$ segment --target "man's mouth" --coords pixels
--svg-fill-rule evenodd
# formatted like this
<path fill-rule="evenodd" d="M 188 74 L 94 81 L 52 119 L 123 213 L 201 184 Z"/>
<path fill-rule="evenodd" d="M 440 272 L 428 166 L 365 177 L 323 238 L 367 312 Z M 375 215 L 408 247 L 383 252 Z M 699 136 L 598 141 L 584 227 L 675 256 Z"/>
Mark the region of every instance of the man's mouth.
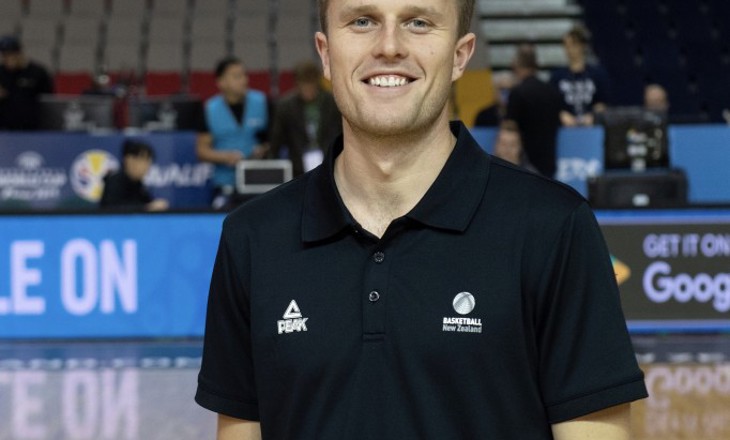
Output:
<path fill-rule="evenodd" d="M 384 88 L 388 88 L 401 87 L 406 85 L 412 82 L 413 80 L 407 77 L 402 76 L 398 75 L 379 75 L 368 78 L 365 82 L 372 86 Z"/>

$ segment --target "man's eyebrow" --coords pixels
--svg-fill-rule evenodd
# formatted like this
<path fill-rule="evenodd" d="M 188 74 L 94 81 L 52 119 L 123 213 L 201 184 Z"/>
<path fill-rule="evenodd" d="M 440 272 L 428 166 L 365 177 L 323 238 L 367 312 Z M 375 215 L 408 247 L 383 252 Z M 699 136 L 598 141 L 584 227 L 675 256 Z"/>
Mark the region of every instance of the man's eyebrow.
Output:
<path fill-rule="evenodd" d="M 432 7 L 414 6 L 408 6 L 400 15 L 423 17 L 427 17 L 437 19 L 441 19 L 444 14 L 437 9 Z"/>
<path fill-rule="evenodd" d="M 366 5 L 348 6 L 341 10 L 339 16 L 340 20 L 347 20 L 352 17 L 376 15 L 378 12 L 378 8 L 374 5 L 364 4 Z M 444 13 L 432 7 L 425 7 L 414 5 L 413 6 L 409 6 L 399 13 L 400 16 L 417 17 L 427 17 L 435 19 L 442 19 Z"/>
<path fill-rule="evenodd" d="M 365 4 L 365 5 L 352 6 L 348 6 L 342 9 L 338 15 L 339 20 L 348 20 L 353 17 L 357 17 L 361 16 L 372 15 L 378 10 L 374 5 L 369 5 Z"/>

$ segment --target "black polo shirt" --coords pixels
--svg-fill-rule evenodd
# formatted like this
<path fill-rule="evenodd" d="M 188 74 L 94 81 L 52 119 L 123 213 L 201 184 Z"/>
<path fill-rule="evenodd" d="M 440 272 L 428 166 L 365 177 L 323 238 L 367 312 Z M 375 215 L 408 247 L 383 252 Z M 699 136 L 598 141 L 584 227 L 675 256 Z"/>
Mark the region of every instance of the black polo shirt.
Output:
<path fill-rule="evenodd" d="M 409 214 L 393 222 L 380 240 L 360 228 L 343 205 L 333 180 L 334 158 L 343 148 L 339 140 L 322 167 L 243 206 L 226 218 L 211 283 L 203 359 L 196 400 L 207 409 L 238 418 L 261 421 L 263 439 L 552 439 L 550 425 L 646 396 L 642 373 L 637 366 L 622 314 L 614 273 L 598 225 L 584 200 L 567 187 L 519 169 L 483 153 L 462 124 L 451 125 L 458 139 L 453 153 L 427 194 Z"/>

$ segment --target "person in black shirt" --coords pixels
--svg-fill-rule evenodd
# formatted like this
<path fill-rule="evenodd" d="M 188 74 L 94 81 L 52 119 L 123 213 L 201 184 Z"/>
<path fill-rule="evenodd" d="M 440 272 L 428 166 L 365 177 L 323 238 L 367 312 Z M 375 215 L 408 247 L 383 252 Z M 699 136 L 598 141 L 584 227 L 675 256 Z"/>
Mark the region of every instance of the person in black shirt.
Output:
<path fill-rule="evenodd" d="M 595 120 L 595 114 L 604 111 L 609 101 L 610 89 L 608 74 L 601 66 L 588 64 L 587 57 L 589 38 L 587 30 L 581 26 L 575 26 L 563 37 L 563 43 L 568 61 L 568 67 L 558 69 L 551 75 L 551 81 L 559 90 L 563 97 L 563 109 L 560 115 L 562 124 L 566 126 L 593 125 Z"/>
<path fill-rule="evenodd" d="M 46 70 L 42 66 L 27 59 L 23 52 L 22 47 L 18 39 L 12 36 L 0 37 L 0 53 L 2 60 L 0 67 L 0 130 L 36 130 L 39 126 L 39 95 L 53 93 L 53 86 L 51 78 Z"/>
<path fill-rule="evenodd" d="M 122 148 L 122 169 L 107 175 L 104 179 L 104 189 L 100 203 L 101 207 L 107 209 L 111 208 L 134 209 L 153 211 L 162 211 L 168 209 L 168 202 L 163 199 L 153 199 L 142 181 L 149 170 L 154 158 L 154 151 L 148 144 L 138 141 L 126 140 Z"/>
<path fill-rule="evenodd" d="M 321 31 L 316 34 L 317 48 L 343 119 L 343 134 L 330 147 L 323 165 L 241 206 L 225 218 L 211 280 L 203 354 L 195 401 L 218 414 L 218 439 L 419 440 L 441 439 L 624 440 L 630 437 L 629 402 L 646 396 L 646 389 L 627 332 L 614 271 L 598 225 L 586 201 L 570 188 L 485 154 L 461 122 L 450 123 L 452 83 L 461 77 L 474 51 L 476 36 L 468 31 L 475 0 L 320 0 Z"/>
<path fill-rule="evenodd" d="M 279 100 L 274 113 L 271 141 L 271 156 L 276 159 L 280 157 L 281 150 L 286 149 L 293 168 L 293 176 L 298 176 L 314 168 L 322 162 L 324 151 L 341 132 L 341 117 L 331 93 L 322 88 L 322 70 L 312 61 L 298 63 L 294 70 L 296 85 L 296 89 Z"/>
<path fill-rule="evenodd" d="M 551 85 L 538 79 L 536 75 L 538 68 L 537 58 L 533 47 L 529 45 L 523 45 L 518 48 L 512 67 L 518 84 L 512 90 L 509 97 L 505 119 L 513 121 L 517 124 L 522 140 L 522 144 L 528 160 L 540 173 L 548 177 L 553 177 L 556 170 L 556 143 L 558 130 L 560 126 L 561 97 L 558 91 Z"/>

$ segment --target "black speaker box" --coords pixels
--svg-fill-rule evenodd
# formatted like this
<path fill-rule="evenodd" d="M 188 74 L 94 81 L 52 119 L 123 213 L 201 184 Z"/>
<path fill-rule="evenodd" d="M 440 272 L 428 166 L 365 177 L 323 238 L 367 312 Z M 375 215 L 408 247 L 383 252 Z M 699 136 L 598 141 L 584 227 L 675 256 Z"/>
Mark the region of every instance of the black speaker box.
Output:
<path fill-rule="evenodd" d="M 652 171 L 641 172 L 619 171 L 611 171 L 588 180 L 589 201 L 594 208 L 602 209 L 621 208 L 665 208 L 686 206 L 688 185 L 685 173 L 679 170 Z"/>

